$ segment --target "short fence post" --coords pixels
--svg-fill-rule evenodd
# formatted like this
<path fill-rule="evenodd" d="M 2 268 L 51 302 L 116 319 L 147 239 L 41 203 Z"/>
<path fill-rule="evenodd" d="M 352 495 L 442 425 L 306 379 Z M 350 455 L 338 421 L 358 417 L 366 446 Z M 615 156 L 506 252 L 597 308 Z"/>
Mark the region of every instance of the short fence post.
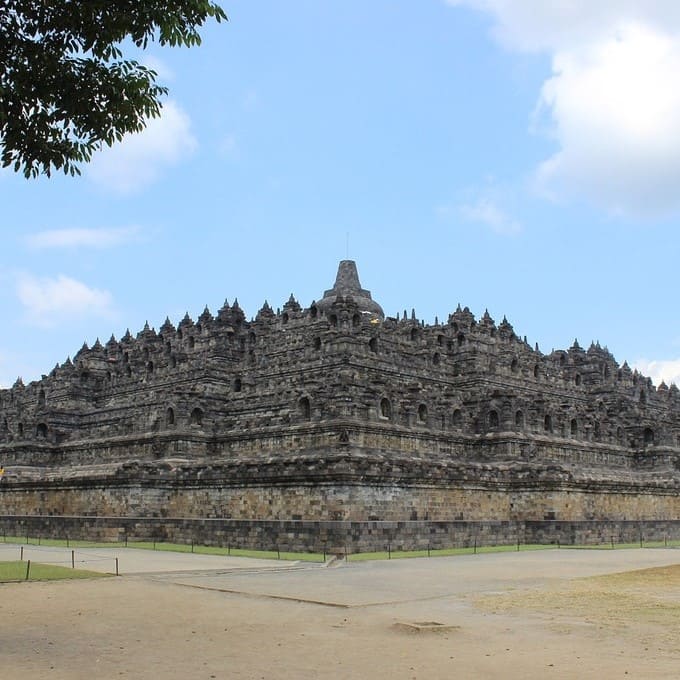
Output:
<path fill-rule="evenodd" d="M 23 561 L 23 558 L 24 548 L 22 545 L 20 548 L 20 560 Z"/>
<path fill-rule="evenodd" d="M 477 552 L 477 540 L 476 535 L 474 539 L 473 554 L 476 554 Z"/>
<path fill-rule="evenodd" d="M 25 580 L 27 580 L 29 579 L 29 575 L 31 562 L 29 559 L 27 562 L 27 566 Z"/>
<path fill-rule="evenodd" d="M 641 532 L 640 534 L 639 540 L 640 542 L 640 548 L 644 547 L 643 546 L 643 536 Z"/>
<path fill-rule="evenodd" d="M 118 576 L 119 576 L 119 566 L 118 559 L 116 556 L 115 561 L 115 575 Z"/>
<path fill-rule="evenodd" d="M 72 567 L 74 570 L 75 566 L 75 561 L 74 554 L 74 550 L 71 550 L 71 557 Z"/>
<path fill-rule="evenodd" d="M 611 539 L 611 548 L 614 549 L 614 537 L 612 534 Z"/>
<path fill-rule="evenodd" d="M 391 559 L 391 545 L 388 541 L 388 559 Z"/>
<path fill-rule="evenodd" d="M 277 547 L 277 559 L 281 560 L 279 559 L 281 559 L 280 553 L 280 549 L 278 545 Z"/>

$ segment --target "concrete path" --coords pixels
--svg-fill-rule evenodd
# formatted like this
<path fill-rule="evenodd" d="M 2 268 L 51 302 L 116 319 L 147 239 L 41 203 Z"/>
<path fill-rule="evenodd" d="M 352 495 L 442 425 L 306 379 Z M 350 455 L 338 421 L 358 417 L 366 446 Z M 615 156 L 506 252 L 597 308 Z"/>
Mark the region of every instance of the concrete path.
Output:
<path fill-rule="evenodd" d="M 355 607 L 431 600 L 474 593 L 499 592 L 514 588 L 530 588 L 547 586 L 560 580 L 680 563 L 680 549 L 631 549 L 601 550 L 556 549 L 394 560 L 342 562 L 335 568 L 326 568 L 323 564 L 121 548 L 76 548 L 74 554 L 76 568 L 115 574 L 117 557 L 119 575 L 140 577 L 209 590 L 239 593 L 252 596 L 294 600 L 345 607 Z M 71 566 L 71 549 L 44 546 L 0 544 L 0 560 L 18 560 L 23 546 L 23 560 Z"/>
<path fill-rule="evenodd" d="M 226 574 L 188 573 L 154 577 L 179 584 L 251 595 L 329 604 L 334 606 L 351 607 L 429 600 L 472 593 L 499 592 L 514 588 L 540 587 L 567 578 L 576 578 L 680 563 L 680 549 L 550 550 L 478 554 L 447 557 L 403 559 L 387 561 L 350 562 L 339 567 L 322 569 L 315 567 L 278 571 L 243 572 L 236 571 Z"/>

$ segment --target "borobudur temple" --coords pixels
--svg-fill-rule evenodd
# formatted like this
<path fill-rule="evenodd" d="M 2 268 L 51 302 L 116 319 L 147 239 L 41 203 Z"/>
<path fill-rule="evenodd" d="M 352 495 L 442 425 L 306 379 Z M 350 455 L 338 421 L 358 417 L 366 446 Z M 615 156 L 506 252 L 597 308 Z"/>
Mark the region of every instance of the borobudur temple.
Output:
<path fill-rule="evenodd" d="M 168 320 L 156 331 L 147 325 L 140 333 L 87 346 L 40 380 L 0 391 L 0 520 L 7 532 L 38 531 L 52 535 L 94 536 L 153 535 L 175 540 L 256 545 L 272 542 L 303 550 L 351 542 L 364 548 L 380 546 L 386 538 L 407 547 L 468 541 L 494 530 L 498 539 L 514 540 L 519 531 L 526 540 L 572 542 L 594 536 L 677 535 L 680 506 L 680 393 L 675 386 L 657 386 L 597 344 L 544 354 L 519 337 L 505 318 L 497 325 L 487 312 L 479 319 L 460 305 L 444 323 L 425 324 L 411 315 L 390 319 L 360 284 L 354 261 L 341 261 L 334 287 L 304 309 L 292 296 L 276 313 L 266 302 L 250 322 L 237 302 L 226 304 L 213 316 L 207 308 L 194 322 L 187 314 L 176 327 Z"/>

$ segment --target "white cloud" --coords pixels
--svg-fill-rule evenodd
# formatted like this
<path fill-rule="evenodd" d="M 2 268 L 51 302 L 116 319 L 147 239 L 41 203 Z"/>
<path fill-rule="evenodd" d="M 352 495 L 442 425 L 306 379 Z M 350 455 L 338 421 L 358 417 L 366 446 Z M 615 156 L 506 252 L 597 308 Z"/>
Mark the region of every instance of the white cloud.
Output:
<path fill-rule="evenodd" d="M 459 211 L 462 218 L 469 222 L 479 223 L 489 228 L 497 234 L 508 235 L 513 235 L 521 232 L 521 225 L 502 210 L 492 198 L 481 198 L 473 203 L 460 206 Z"/>
<path fill-rule="evenodd" d="M 131 193 L 142 188 L 156 180 L 165 167 L 175 165 L 194 151 L 198 143 L 191 132 L 191 125 L 189 116 L 170 100 L 164 104 L 161 117 L 149 120 L 145 129 L 137 134 L 126 135 L 123 140 L 98 152 L 86 169 L 87 175 L 96 183 L 119 193 Z"/>
<path fill-rule="evenodd" d="M 527 52 L 556 52 L 575 49 L 593 44 L 604 36 L 615 34 L 620 27 L 633 23 L 643 23 L 655 31 L 675 31 L 680 29 L 680 4 L 675 0 L 577 0 L 553 0 L 549 1 L 531 0 L 447 0 L 447 4 L 454 6 L 465 6 L 490 14 L 495 21 L 493 31 L 497 39 L 507 48 Z"/>
<path fill-rule="evenodd" d="M 111 247 L 139 239 L 139 229 L 135 227 L 125 227 L 123 228 L 103 228 L 99 229 L 79 228 L 71 228 L 41 231 L 26 237 L 26 242 L 29 247 L 36 249 L 88 247 L 102 249 Z"/>
<path fill-rule="evenodd" d="M 636 369 L 644 375 L 652 378 L 654 384 L 658 386 L 663 381 L 669 387 L 673 382 L 680 387 L 680 359 L 660 360 L 655 360 L 639 359 L 632 363 L 632 368 Z"/>
<path fill-rule="evenodd" d="M 24 308 L 26 321 L 34 325 L 47 327 L 56 325 L 59 321 L 89 316 L 113 318 L 113 298 L 108 291 L 89 287 L 85 284 L 69 277 L 62 275 L 52 278 L 24 274 L 18 277 L 16 285 L 16 293 Z"/>
<path fill-rule="evenodd" d="M 156 72 L 158 79 L 171 81 L 174 80 L 174 73 L 170 67 L 161 59 L 153 55 L 143 54 L 141 57 L 141 62 L 148 68 Z"/>
<path fill-rule="evenodd" d="M 573 0 L 569 2 L 531 2 L 527 0 L 448 0 L 451 5 L 465 5 L 489 13 L 495 20 L 494 33 L 507 48 L 519 51 L 547 52 L 552 58 L 552 76 L 544 83 L 538 101 L 537 112 L 546 119 L 559 148 L 553 156 L 545 160 L 537 170 L 537 180 L 542 189 L 557 196 L 582 196 L 612 212 L 642 216 L 659 215 L 680 209 L 680 194 L 676 188 L 680 180 L 680 90 L 677 86 L 677 75 L 680 71 L 680 4 L 675 0 Z"/>

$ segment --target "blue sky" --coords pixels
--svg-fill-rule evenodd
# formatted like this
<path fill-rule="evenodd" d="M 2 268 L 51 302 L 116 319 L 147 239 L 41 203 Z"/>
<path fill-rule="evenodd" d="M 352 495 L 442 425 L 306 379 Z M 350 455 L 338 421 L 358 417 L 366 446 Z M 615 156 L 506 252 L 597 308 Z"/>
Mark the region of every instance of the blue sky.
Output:
<path fill-rule="evenodd" d="M 347 2 L 248 2 L 236 0 L 222 3 L 231 21 L 205 28 L 203 46 L 189 50 L 152 47 L 140 57 L 155 68 L 170 89 L 162 118 L 151 122 L 146 131 L 97 156 L 81 177 L 27 180 L 8 171 L 0 172 L 2 243 L 0 250 L 0 386 L 35 379 L 87 343 L 141 330 L 146 320 L 157 329 L 167 316 L 176 324 L 187 311 L 195 319 L 207 304 L 213 312 L 236 296 L 249 317 L 255 315 L 265 299 L 276 309 L 293 293 L 305 307 L 332 285 L 339 259 L 356 259 L 363 284 L 390 316 L 415 307 L 417 318 L 445 320 L 460 301 L 479 318 L 486 308 L 498 322 L 505 314 L 517 332 L 545 351 L 596 340 L 655 380 L 680 381 L 680 318 L 677 313 L 680 185 L 680 5 L 662 0 L 609 0 L 550 3 L 527 0 L 446 0 Z"/>

